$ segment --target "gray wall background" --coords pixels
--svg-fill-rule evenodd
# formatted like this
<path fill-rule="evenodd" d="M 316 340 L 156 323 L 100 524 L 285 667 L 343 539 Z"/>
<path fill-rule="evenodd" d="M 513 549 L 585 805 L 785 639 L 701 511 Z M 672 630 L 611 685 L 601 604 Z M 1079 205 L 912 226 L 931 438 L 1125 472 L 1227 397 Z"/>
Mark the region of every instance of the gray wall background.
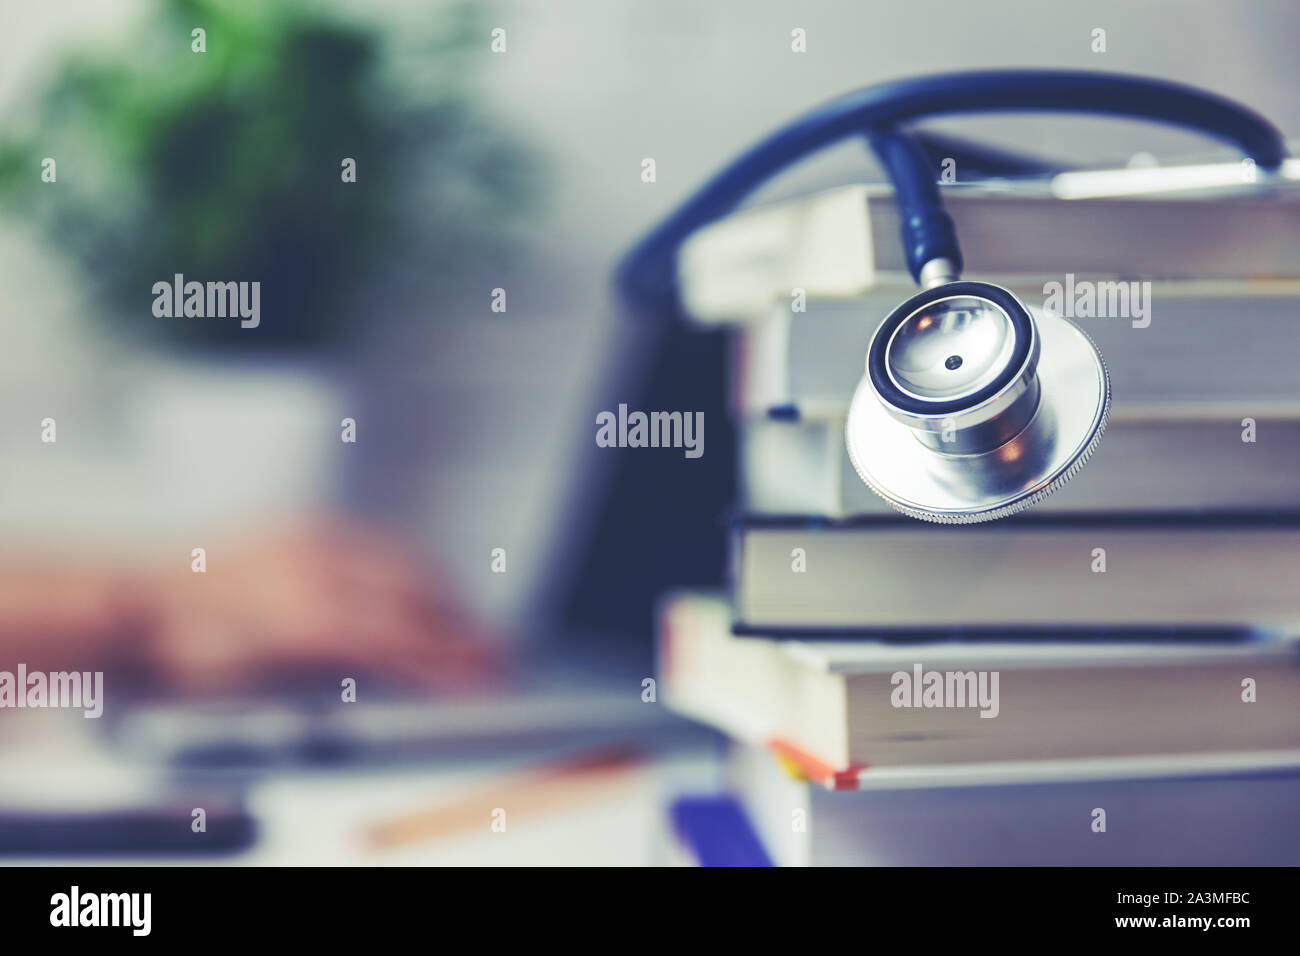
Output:
<path fill-rule="evenodd" d="M 525 265 L 498 279 L 490 262 L 453 297 L 412 290 L 381 307 L 419 311 L 430 320 L 376 348 L 357 368 L 375 442 L 358 486 L 362 507 L 407 523 L 436 540 L 448 572 L 485 614 L 504 623 L 526 620 L 536 581 L 562 553 L 565 494 L 594 439 L 593 393 L 628 333 L 610 299 L 607 277 L 619 253 L 736 151 L 808 106 L 851 88 L 896 76 L 976 67 L 1053 66 L 1140 72 L 1194 83 L 1248 102 L 1293 135 L 1300 130 L 1300 96 L 1293 42 L 1300 33 L 1300 6 L 1284 2 L 992 2 L 851 2 L 522 0 L 489 5 L 487 18 L 508 32 L 508 54 L 492 57 L 484 36 L 484 94 L 502 123 L 513 127 L 545 156 L 547 194 Z M 11 347 L 0 351 L 0 399 L 12 409 L 57 377 L 66 403 L 112 415 L 132 406 L 116 402 L 143 374 L 85 328 L 78 318 L 89 306 L 66 288 L 54 252 L 0 225 L 0 322 Z M 4 0 L 0 41 L 0 110 L 17 102 L 62 45 L 126 40 L 143 7 L 134 0 L 69 0 L 51 5 Z M 1194 138 L 1121 121 L 1001 119 L 947 122 L 941 128 L 1079 162 L 1121 160 L 1140 149 L 1162 155 L 1205 146 Z M 876 174 L 861 149 L 851 145 L 833 151 L 771 187 L 776 193 Z M 147 503 L 111 501 L 86 470 L 86 508 L 67 525 L 110 511 L 119 524 L 138 523 Z M 384 0 L 350 4 L 368 18 L 418 27 L 430 5 Z M 39 492 L 40 474 L 33 471 L 29 490 L 10 483 L 0 512 L 15 526 Z M 99 449 L 123 490 L 134 484 L 122 448 L 109 442 Z M 510 551 L 510 575 L 488 574 L 488 554 L 499 545 Z M 509 288 L 510 312 L 494 316 L 487 305 L 494 284 Z M 209 518 L 249 503 L 236 496 L 198 509 Z M 808 53 L 792 54 L 789 39 L 795 26 L 807 30 Z M 640 183 L 641 158 L 656 159 L 658 182 Z M 1091 52 L 1091 31 L 1107 30 L 1107 53 Z M 311 494 L 332 495 L 331 481 L 320 481 Z M 10 465 L 23 471 L 17 449 Z"/>

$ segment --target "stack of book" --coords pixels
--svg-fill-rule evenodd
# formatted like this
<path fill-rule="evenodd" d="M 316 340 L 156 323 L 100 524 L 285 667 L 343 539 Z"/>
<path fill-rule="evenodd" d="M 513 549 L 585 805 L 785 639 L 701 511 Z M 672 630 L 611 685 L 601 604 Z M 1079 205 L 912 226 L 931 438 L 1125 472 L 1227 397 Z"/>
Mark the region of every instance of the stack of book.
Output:
<path fill-rule="evenodd" d="M 966 188 L 948 203 L 969 251 L 968 275 L 1009 287 L 1031 306 L 1060 291 L 1123 281 L 1144 301 L 1124 314 L 1077 316 L 1112 370 L 1112 422 L 1093 460 L 1063 488 L 1024 515 L 975 526 L 932 525 L 895 514 L 857 478 L 844 448 L 844 420 L 875 325 L 910 293 L 896 250 L 897 215 L 886 191 L 853 187 L 735 215 L 704 231 L 683 250 L 679 276 L 687 309 L 697 321 L 735 324 L 734 390 L 740 461 L 730 593 L 668 595 L 660 612 L 660 677 L 665 702 L 733 738 L 732 784 L 774 862 L 877 864 L 1300 864 L 1300 383 L 1300 193 L 1243 190 L 1212 196 L 1064 201 L 1028 190 Z"/>

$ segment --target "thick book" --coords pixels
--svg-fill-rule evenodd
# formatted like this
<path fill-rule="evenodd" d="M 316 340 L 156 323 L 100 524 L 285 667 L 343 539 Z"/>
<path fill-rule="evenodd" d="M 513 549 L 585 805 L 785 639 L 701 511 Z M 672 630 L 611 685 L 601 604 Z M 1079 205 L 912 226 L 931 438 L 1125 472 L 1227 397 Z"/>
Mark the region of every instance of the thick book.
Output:
<path fill-rule="evenodd" d="M 1142 295 L 1144 314 L 1140 320 L 1124 315 L 1081 316 L 1044 293 L 1044 283 L 1000 282 L 1031 307 L 1051 307 L 1083 330 L 1096 344 L 1110 371 L 1114 418 L 1155 416 L 1300 417 L 1300 393 L 1294 363 L 1300 348 L 1300 282 L 1252 280 L 1225 287 L 1211 283 L 1155 283 Z M 864 371 L 866 354 L 875 329 L 915 288 L 872 289 L 853 299 L 807 300 L 797 312 L 789 295 L 735 331 L 732 364 L 733 407 L 742 420 L 771 416 L 843 419 Z M 1061 258 L 1063 272 L 1053 280 L 1064 285 L 1071 260 Z M 969 276 L 998 281 L 979 272 Z"/>
<path fill-rule="evenodd" d="M 1300 417 L 1243 417 L 1208 408 L 1200 415 L 1185 416 L 1169 411 L 1139 417 L 1115 415 L 1108 424 L 1106 434 L 1086 466 L 1064 486 L 1035 507 L 1034 514 L 1141 513 L 1164 511 L 1300 511 Z M 745 513 L 766 516 L 822 516 L 832 518 L 895 514 L 894 510 L 861 480 L 848 456 L 842 419 L 784 420 L 773 418 L 742 421 L 738 426 L 738 500 Z"/>
<path fill-rule="evenodd" d="M 1213 192 L 1185 191 L 1129 198 L 1059 198 L 1047 182 L 963 184 L 944 189 L 945 203 L 961 236 L 967 274 L 1002 283 L 1021 282 L 1040 287 L 1066 270 L 1087 280 L 1170 280 L 1174 282 L 1219 283 L 1233 295 L 1251 279 L 1300 279 L 1300 184 L 1292 180 L 1274 185 L 1246 184 Z M 882 185 L 848 185 L 792 199 L 745 208 L 696 232 L 683 246 L 678 261 L 678 278 L 686 313 L 700 323 L 751 321 L 776 302 L 789 304 L 792 290 L 801 289 L 809 299 L 853 298 L 875 289 L 905 290 L 912 285 L 903 260 L 898 211 L 891 189 Z"/>
<path fill-rule="evenodd" d="M 931 524 L 900 516 L 833 521 L 742 519 L 735 523 L 731 572 L 738 633 L 904 635 L 959 629 L 974 632 L 1003 629 L 1059 633 L 1149 633 L 1286 629 L 1300 626 L 1300 589 L 1296 585 L 1296 557 L 1300 552 L 1300 517 L 1293 515 L 1038 515 L 1033 512 L 996 522 L 962 526 Z"/>
<path fill-rule="evenodd" d="M 1300 751 L 1300 652 L 1293 637 L 1261 637 L 1234 640 L 1050 641 L 1027 639 L 814 642 L 740 637 L 730 632 L 730 609 L 721 598 L 689 593 L 664 601 L 659 618 L 659 686 L 668 707 L 746 741 L 774 748 L 811 770 L 808 774 L 831 788 L 859 789 L 864 778 L 887 768 L 905 768 L 939 782 L 962 764 L 1009 763 L 1008 773 L 1033 774 L 1054 761 L 1107 758 L 1164 758 L 1176 755 L 1211 764 L 1225 755 Z"/>
<path fill-rule="evenodd" d="M 1300 866 L 1300 828 L 1295 826 L 1295 808 L 1300 805 L 1300 754 L 1257 757 L 1235 755 L 1211 761 L 1115 759 L 1053 763 L 1032 774 L 1008 772 L 1004 767 L 973 765 L 938 786 L 930 776 L 908 772 L 864 774 L 858 792 L 828 791 L 788 759 L 760 746 L 734 745 L 727 761 L 728 780 L 776 864 L 791 866 Z"/>

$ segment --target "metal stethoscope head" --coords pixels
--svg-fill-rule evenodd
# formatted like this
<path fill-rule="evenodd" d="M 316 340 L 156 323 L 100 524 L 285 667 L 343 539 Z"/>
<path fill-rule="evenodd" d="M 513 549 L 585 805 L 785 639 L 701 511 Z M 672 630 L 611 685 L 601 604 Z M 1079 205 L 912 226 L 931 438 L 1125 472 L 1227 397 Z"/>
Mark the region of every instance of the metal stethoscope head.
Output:
<path fill-rule="evenodd" d="M 998 518 L 1029 507 L 1063 484 L 1084 465 L 1101 438 L 1109 408 L 1109 380 L 1104 362 L 1087 335 L 1065 319 L 1042 311 L 1036 316 L 1007 290 L 988 283 L 953 281 L 935 285 L 910 298 L 886 318 L 870 340 L 865 374 L 851 401 L 846 430 L 847 448 L 857 473 L 870 488 L 905 515 L 942 523 L 967 523 Z"/>
<path fill-rule="evenodd" d="M 894 507 L 913 517 L 943 523 L 968 523 L 1004 517 L 1034 504 L 1069 480 L 1087 461 L 1101 438 L 1109 412 L 1110 386 L 1105 363 L 1087 335 L 1060 316 L 1025 306 L 1009 291 L 989 283 L 959 280 L 963 261 L 952 221 L 944 210 L 926 141 L 900 125 L 925 116 L 987 110 L 1041 110 L 1122 115 L 1183 126 L 1233 143 L 1265 171 L 1278 170 L 1287 152 L 1279 130 L 1251 110 L 1211 93 L 1155 79 L 1075 71 L 1026 70 L 948 74 L 882 84 L 847 95 L 790 124 L 735 160 L 630 253 L 619 270 L 620 287 L 633 304 L 658 311 L 676 309 L 676 249 L 696 228 L 722 216 L 769 176 L 816 150 L 853 134 L 866 136 L 894 186 L 908 267 L 922 290 L 895 309 L 870 336 L 865 373 L 851 401 L 846 430 L 847 450 L 862 481 Z M 988 150 L 974 164 L 1017 165 L 1008 154 Z M 864 315 L 864 339 L 873 319 Z"/>

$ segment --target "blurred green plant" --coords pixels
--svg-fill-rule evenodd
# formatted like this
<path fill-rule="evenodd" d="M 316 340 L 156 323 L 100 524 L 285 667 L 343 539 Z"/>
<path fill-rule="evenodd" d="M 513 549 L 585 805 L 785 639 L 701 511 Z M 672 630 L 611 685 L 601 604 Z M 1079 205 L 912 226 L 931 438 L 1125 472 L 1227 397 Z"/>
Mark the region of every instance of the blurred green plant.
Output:
<path fill-rule="evenodd" d="M 105 313 L 141 330 L 183 342 L 245 346 L 329 344 L 373 320 L 359 295 L 381 270 L 407 264 L 437 284 L 502 246 L 532 195 L 535 159 L 502 135 L 477 107 L 472 83 L 486 52 L 488 33 L 470 4 L 441 4 L 423 18 L 429 34 L 387 36 L 379 30 L 295 0 L 157 0 L 158 14 L 125 54 L 79 53 L 68 58 L 27 117 L 16 117 L 0 140 L 0 202 L 44 225 L 57 244 L 74 257 L 111 304 Z M 255 336 L 224 320 L 161 320 L 153 317 L 151 286 L 178 273 L 197 281 L 261 280 L 262 327 Z M 57 159 L 57 187 L 40 182 L 42 158 Z M 357 183 L 341 182 L 343 158 L 356 159 Z M 191 52 L 191 30 L 206 30 L 206 53 Z"/>

